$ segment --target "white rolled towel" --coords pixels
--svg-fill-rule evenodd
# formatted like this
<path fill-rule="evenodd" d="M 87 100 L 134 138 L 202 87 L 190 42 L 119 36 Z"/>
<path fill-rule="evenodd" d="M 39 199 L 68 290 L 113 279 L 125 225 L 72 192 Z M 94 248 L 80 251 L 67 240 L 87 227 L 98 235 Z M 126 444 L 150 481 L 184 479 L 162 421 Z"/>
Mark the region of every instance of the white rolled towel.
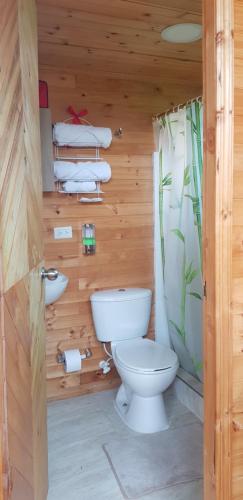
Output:
<path fill-rule="evenodd" d="M 111 177 L 111 168 L 109 164 L 104 161 L 92 162 L 77 162 L 77 163 L 65 161 L 54 161 L 54 173 L 56 178 L 61 181 L 69 181 L 69 180 L 81 182 L 84 181 L 93 181 L 108 182 Z"/>
<path fill-rule="evenodd" d="M 106 149 L 110 146 L 112 139 L 112 134 L 111 129 L 102 127 L 95 127 L 87 125 L 77 125 L 59 122 L 54 125 L 53 132 L 53 140 L 56 144 L 60 146 L 83 147 L 102 147 Z"/>
<path fill-rule="evenodd" d="M 67 181 L 63 183 L 63 190 L 68 193 L 75 193 L 79 192 L 81 193 L 83 192 L 87 193 L 96 191 L 96 183 L 94 182 L 81 182 L 71 181 Z"/>

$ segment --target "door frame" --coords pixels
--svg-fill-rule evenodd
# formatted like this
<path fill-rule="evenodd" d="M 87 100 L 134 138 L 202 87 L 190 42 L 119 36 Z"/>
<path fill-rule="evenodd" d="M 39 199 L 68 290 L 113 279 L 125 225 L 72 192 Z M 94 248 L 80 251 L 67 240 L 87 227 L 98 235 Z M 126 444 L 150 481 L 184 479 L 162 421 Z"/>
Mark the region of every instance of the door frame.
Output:
<path fill-rule="evenodd" d="M 231 268 L 232 254 L 233 150 L 233 49 L 233 0 L 203 0 L 204 30 L 204 61 L 203 68 L 205 112 L 204 117 L 204 167 L 205 171 L 204 188 L 204 277 L 206 284 L 206 295 L 204 303 L 204 375 L 205 385 L 204 494 L 204 500 L 230 500 L 232 496 L 231 486 L 232 482 L 231 460 L 232 390 L 233 385 L 231 359 L 232 344 L 230 336 L 232 319 L 231 314 L 232 272 Z M 3 471 L 2 462 L 3 454 L 2 437 L 0 441 L 0 476 Z M 1 393 L 5 381 L 1 366 Z M 2 405 L 0 401 L 0 422 L 3 429 Z M 0 345 L 0 362 L 2 365 L 1 347 Z M 0 487 L 0 499 L 4 488 Z"/>
<path fill-rule="evenodd" d="M 234 0 L 203 0 L 204 35 L 203 46 L 203 56 L 204 113 L 204 218 L 203 239 L 205 292 L 204 309 L 204 402 L 205 406 L 204 425 L 204 500 L 230 500 L 232 496 L 231 445 L 232 408 L 232 342 L 230 337 L 232 329 L 231 301 L 232 297 L 232 219 L 233 185 L 233 154 L 234 138 L 233 97 L 234 93 L 233 78 L 234 61 L 233 54 L 233 16 Z"/>

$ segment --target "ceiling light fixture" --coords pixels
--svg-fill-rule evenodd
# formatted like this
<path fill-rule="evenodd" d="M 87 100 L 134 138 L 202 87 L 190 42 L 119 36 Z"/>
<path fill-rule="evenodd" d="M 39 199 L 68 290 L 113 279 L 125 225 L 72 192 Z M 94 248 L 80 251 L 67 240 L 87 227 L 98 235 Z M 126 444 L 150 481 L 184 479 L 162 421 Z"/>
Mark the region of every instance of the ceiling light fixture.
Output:
<path fill-rule="evenodd" d="M 191 43 L 201 39 L 202 37 L 202 24 L 186 23 L 182 24 L 178 24 L 172 25 L 167 27 L 161 31 L 161 35 L 162 39 L 168 42 L 173 43 Z"/>

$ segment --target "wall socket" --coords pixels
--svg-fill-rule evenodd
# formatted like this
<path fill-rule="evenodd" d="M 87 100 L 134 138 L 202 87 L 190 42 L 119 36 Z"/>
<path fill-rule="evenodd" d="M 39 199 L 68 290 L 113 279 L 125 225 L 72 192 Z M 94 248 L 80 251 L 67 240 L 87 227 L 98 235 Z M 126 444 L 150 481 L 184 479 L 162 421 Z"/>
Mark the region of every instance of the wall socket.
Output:
<path fill-rule="evenodd" d="M 72 227 L 70 226 L 66 226 L 68 227 L 58 227 L 54 228 L 54 239 L 68 239 L 72 238 Z"/>

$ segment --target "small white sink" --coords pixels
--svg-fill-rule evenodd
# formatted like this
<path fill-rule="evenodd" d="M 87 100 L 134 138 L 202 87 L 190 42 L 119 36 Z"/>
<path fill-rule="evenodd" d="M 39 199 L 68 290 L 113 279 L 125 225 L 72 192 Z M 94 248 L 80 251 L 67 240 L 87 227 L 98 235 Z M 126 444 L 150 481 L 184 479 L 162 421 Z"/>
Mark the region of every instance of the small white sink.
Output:
<path fill-rule="evenodd" d="M 51 304 L 59 299 L 60 297 L 64 292 L 68 284 L 68 278 L 64 275 L 60 273 L 59 273 L 58 277 L 54 280 L 52 281 L 45 278 L 45 305 L 47 305 Z"/>

